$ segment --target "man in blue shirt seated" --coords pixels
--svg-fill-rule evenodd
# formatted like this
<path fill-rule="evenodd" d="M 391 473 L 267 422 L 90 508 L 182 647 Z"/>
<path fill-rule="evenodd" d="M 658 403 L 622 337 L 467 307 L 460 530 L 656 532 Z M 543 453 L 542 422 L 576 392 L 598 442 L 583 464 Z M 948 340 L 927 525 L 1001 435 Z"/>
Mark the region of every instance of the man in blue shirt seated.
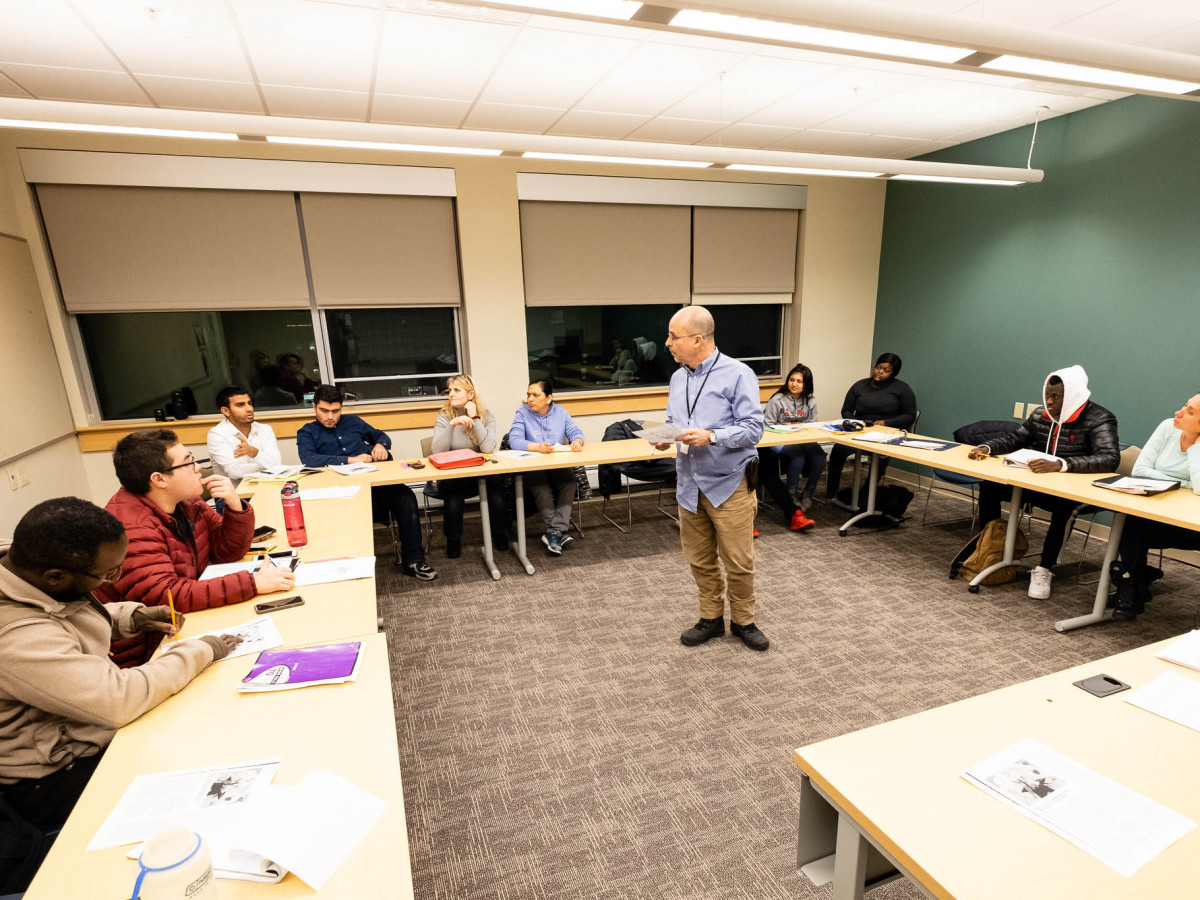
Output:
<path fill-rule="evenodd" d="M 336 386 L 321 384 L 315 391 L 313 401 L 315 420 L 302 427 L 297 434 L 297 448 L 302 464 L 317 467 L 388 460 L 390 456 L 391 438 L 384 432 L 374 428 L 357 415 L 342 415 L 343 394 Z M 406 484 L 372 486 L 372 499 L 377 518 L 380 512 L 391 511 L 396 522 L 401 546 L 402 571 L 409 576 L 426 581 L 435 579 L 438 573 L 425 562 L 416 497 Z"/>

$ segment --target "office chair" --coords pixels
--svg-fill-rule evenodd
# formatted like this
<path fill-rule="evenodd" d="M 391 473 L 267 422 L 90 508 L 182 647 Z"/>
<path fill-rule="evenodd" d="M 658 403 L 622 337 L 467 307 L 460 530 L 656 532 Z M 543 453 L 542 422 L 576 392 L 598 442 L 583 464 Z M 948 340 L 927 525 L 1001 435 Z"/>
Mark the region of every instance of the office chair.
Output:
<path fill-rule="evenodd" d="M 661 459 L 626 463 L 604 464 L 599 466 L 598 476 L 599 488 L 603 497 L 602 512 L 603 518 L 623 533 L 631 533 L 632 527 L 631 482 L 658 483 L 657 511 L 676 523 L 679 519 L 661 504 L 664 488 L 674 489 L 676 482 L 676 470 L 674 460 Z M 632 433 L 644 424 L 636 420 L 626 419 L 609 425 L 605 430 L 602 441 L 626 440 L 636 436 Z M 612 495 L 619 492 L 623 486 L 627 504 L 627 528 L 623 526 L 609 515 L 607 505 Z"/>
<path fill-rule="evenodd" d="M 1084 581 L 1081 577 L 1081 571 L 1092 529 L 1097 515 L 1108 510 L 1088 504 L 1079 504 L 1072 512 L 1066 531 L 1066 540 L 1070 539 L 1076 528 L 1079 517 L 1087 516 L 1087 529 L 1080 529 L 1084 539 L 1077 565 L 1075 575 L 1078 584 L 1094 584 L 1098 582 L 1099 576 L 1093 581 Z M 1131 475 L 1142 448 L 1136 445 L 1123 444 L 1117 469 L 1117 474 L 1127 476 Z M 1160 568 L 1163 555 L 1160 549 Z"/>

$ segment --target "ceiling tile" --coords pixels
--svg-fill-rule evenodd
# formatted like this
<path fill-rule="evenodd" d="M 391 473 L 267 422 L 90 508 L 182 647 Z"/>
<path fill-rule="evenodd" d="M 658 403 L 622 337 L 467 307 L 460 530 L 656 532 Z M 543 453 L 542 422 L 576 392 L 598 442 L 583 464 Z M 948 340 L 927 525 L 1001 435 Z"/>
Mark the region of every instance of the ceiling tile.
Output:
<path fill-rule="evenodd" d="M 893 152 L 876 154 L 887 158 L 900 159 L 911 159 L 955 146 L 957 142 L 947 141 L 924 141 L 917 144 L 908 146 L 902 149 L 899 148 Z"/>
<path fill-rule="evenodd" d="M 720 130 L 724 123 L 712 121 L 659 117 L 651 120 L 629 135 L 630 139 L 644 141 L 678 143 L 694 143 Z"/>
<path fill-rule="evenodd" d="M 591 88 L 637 45 L 633 41 L 575 35 L 565 33 L 524 29 L 496 71 L 481 98 L 487 103 L 567 108 Z"/>
<path fill-rule="evenodd" d="M 362 92 L 319 90 L 283 85 L 262 84 L 262 89 L 271 115 L 310 118 L 325 118 L 337 120 L 366 121 L 368 93 Z"/>
<path fill-rule="evenodd" d="M 243 33 L 259 80 L 269 84 L 346 91 L 367 91 L 370 85 L 378 18 L 378 11 L 328 3 L 298 2 L 291 0 L 230 0 Z"/>
<path fill-rule="evenodd" d="M 105 71 L 120 71 L 120 64 L 63 0 L 0 0 L 0 63 L 8 62 L 34 65 L 82 68 Z"/>
<path fill-rule="evenodd" d="M 710 146 L 725 146 L 756 149 L 763 148 L 780 140 L 792 133 L 790 129 L 759 125 L 734 124 L 706 137 L 697 143 Z"/>
<path fill-rule="evenodd" d="M 675 118 L 709 118 L 733 123 L 807 85 L 832 74 L 835 70 L 830 66 L 755 56 L 744 60 L 720 77 L 711 80 L 696 91 L 665 111 L 665 115 Z"/>
<path fill-rule="evenodd" d="M 1197 24 L 1169 32 L 1141 42 L 1143 46 L 1159 49 L 1196 55 L 1200 55 L 1200 24 Z"/>
<path fill-rule="evenodd" d="M 746 118 L 751 123 L 793 127 L 797 129 L 811 127 L 917 84 L 922 80 L 906 75 L 898 75 L 855 68 L 844 68 L 831 75 L 805 87 L 781 101 L 765 108 Z"/>
<path fill-rule="evenodd" d="M 477 98 L 517 33 L 514 26 L 391 12 L 387 15 L 375 91 L 404 96 L 437 97 L 469 101 Z"/>
<path fill-rule="evenodd" d="M 1137 44 L 1165 33 L 1187 27 L 1196 23 L 1198 18 L 1194 0 L 1188 0 L 1190 10 L 1174 4 L 1169 5 L 1141 0 L 1119 0 L 1054 28 L 1054 32 L 1122 43 Z"/>
<path fill-rule="evenodd" d="M 560 108 L 534 107 L 492 103 L 477 103 L 463 127 L 478 130 L 543 133 L 560 117 L 564 114 L 565 110 Z"/>
<path fill-rule="evenodd" d="M 110 0 L 73 0 L 75 7 L 134 74 L 143 73 L 246 83 L 252 78 L 226 5 L 200 0 L 172 0 L 160 3 L 132 2 L 115 3 Z"/>
<path fill-rule="evenodd" d="M 658 44 L 645 44 L 632 53 L 578 102 L 579 109 L 645 115 L 658 114 L 700 88 L 708 81 L 733 67 L 746 57 L 727 53 Z"/>
<path fill-rule="evenodd" d="M 10 64 L 0 67 L 4 73 L 39 99 L 145 106 L 153 105 L 150 100 L 129 75 L 123 72 L 97 71 L 79 69 Z"/>
<path fill-rule="evenodd" d="M 1049 30 L 1079 17 L 1108 4 L 1102 0 L 1003 0 L 999 2 L 992 0 L 977 0 L 977 2 L 963 7 L 959 14 L 984 23 L 1027 28 L 1043 31 Z"/>
<path fill-rule="evenodd" d="M 0 73 L 0 95 L 10 97 L 30 98 L 30 94 L 8 78 Z"/>
<path fill-rule="evenodd" d="M 410 97 L 376 93 L 371 104 L 371 122 L 458 128 L 471 107 L 470 101 L 438 98 Z"/>
<path fill-rule="evenodd" d="M 139 80 L 159 105 L 173 108 L 263 114 L 264 110 L 255 85 L 244 82 L 229 82 L 155 75 L 139 75 Z"/>
<path fill-rule="evenodd" d="M 548 133 L 599 138 L 621 139 L 648 121 L 648 116 L 618 115 L 574 110 L 566 113 L 550 128 Z"/>

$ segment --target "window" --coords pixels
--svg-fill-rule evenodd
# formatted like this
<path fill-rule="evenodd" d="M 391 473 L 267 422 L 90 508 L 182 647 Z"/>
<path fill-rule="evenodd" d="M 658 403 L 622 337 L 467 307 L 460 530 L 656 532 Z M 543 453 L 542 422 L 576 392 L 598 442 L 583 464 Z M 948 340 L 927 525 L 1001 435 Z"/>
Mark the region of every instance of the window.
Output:
<path fill-rule="evenodd" d="M 180 391 L 192 399 L 196 413 L 216 413 L 215 396 L 228 383 L 245 384 L 259 409 L 276 409 L 302 405 L 304 393 L 320 379 L 311 313 L 305 309 L 223 312 L 203 311 L 191 312 L 93 313 L 76 316 L 103 419 L 152 418 L 156 409 L 165 409 L 173 392 Z"/>
<path fill-rule="evenodd" d="M 452 308 L 408 308 L 390 309 L 374 308 L 324 310 L 334 381 L 343 391 L 359 400 L 438 395 L 444 392 L 447 376 L 460 371 L 456 311 Z"/>

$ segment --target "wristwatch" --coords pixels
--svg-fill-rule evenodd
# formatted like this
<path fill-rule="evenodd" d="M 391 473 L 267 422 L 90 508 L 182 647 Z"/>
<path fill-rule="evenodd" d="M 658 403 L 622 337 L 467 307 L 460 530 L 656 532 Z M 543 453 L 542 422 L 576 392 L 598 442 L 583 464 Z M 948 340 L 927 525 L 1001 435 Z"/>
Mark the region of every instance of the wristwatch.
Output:
<path fill-rule="evenodd" d="M 717 443 L 717 437 L 714 431 L 710 431 L 709 444 L 715 446 Z"/>

